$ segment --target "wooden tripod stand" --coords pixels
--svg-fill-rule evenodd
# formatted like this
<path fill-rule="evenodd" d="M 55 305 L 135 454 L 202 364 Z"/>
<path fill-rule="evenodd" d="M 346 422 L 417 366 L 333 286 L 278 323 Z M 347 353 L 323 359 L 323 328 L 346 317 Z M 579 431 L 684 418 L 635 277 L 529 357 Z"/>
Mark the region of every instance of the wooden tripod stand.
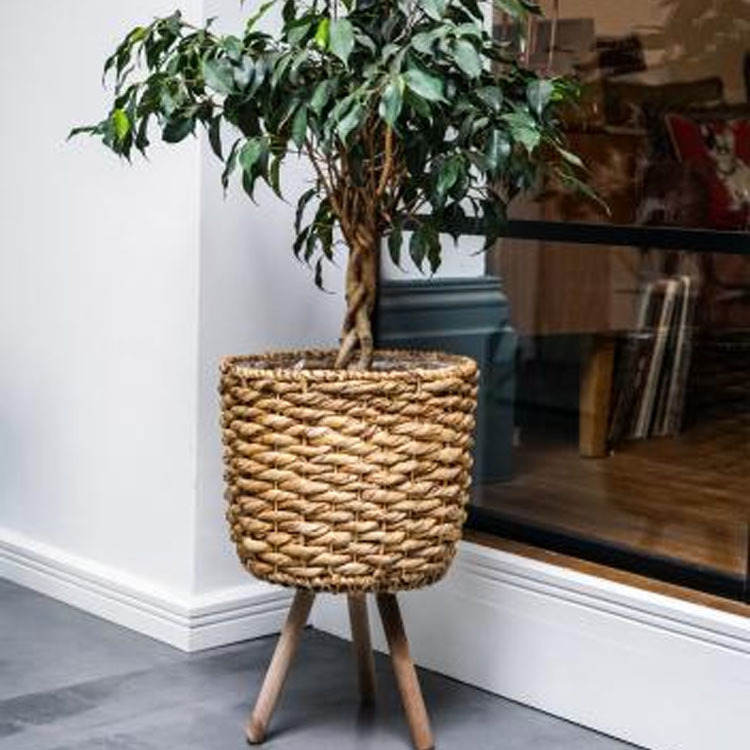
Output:
<path fill-rule="evenodd" d="M 393 667 L 415 750 L 433 750 L 434 742 L 426 709 L 414 665 L 411 659 L 399 607 L 395 594 L 376 594 L 377 603 L 389 647 Z M 315 596 L 314 592 L 298 589 L 283 628 L 246 730 L 247 739 L 252 744 L 259 744 L 264 741 L 269 723 L 281 692 L 302 632 L 306 624 Z M 354 651 L 358 670 L 360 696 L 363 702 L 373 702 L 375 695 L 375 675 L 365 594 L 352 594 L 347 596 Z"/>

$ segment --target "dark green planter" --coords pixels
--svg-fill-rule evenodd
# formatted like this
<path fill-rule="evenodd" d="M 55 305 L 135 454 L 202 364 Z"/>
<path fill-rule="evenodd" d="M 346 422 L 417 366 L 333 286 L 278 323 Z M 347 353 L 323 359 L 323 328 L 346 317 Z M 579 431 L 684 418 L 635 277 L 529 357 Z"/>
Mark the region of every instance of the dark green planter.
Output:
<path fill-rule="evenodd" d="M 376 343 L 381 348 L 416 348 L 440 350 L 470 356 L 478 362 L 481 371 L 478 409 L 475 460 L 475 482 L 490 482 L 509 479 L 511 472 L 514 415 L 516 335 L 510 324 L 508 302 L 496 277 L 462 279 L 391 281 L 382 283 L 376 319 Z"/>

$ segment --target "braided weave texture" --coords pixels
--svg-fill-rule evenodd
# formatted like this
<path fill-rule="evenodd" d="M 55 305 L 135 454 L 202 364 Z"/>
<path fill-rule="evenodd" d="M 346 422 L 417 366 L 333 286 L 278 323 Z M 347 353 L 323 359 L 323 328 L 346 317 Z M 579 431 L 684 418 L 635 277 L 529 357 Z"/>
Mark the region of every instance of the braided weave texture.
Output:
<path fill-rule="evenodd" d="M 220 383 L 228 521 L 242 564 L 258 578 L 284 585 L 332 592 L 395 591 L 429 585 L 443 576 L 453 558 L 464 520 L 470 485 L 477 374 L 476 363 L 467 357 L 425 352 L 377 352 L 372 371 L 331 370 L 335 352 L 307 351 L 227 358 L 222 361 Z"/>

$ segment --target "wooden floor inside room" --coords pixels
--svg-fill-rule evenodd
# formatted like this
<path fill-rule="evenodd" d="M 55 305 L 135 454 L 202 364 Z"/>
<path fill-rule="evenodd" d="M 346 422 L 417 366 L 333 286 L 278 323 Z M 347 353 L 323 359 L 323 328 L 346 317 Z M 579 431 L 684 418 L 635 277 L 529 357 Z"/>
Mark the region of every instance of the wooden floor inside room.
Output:
<path fill-rule="evenodd" d="M 747 576 L 750 521 L 750 415 L 744 413 L 696 425 L 676 437 L 627 442 L 607 458 L 581 458 L 575 442 L 522 433 L 521 444 L 514 451 L 512 480 L 478 488 L 476 504 L 484 509 L 500 511 L 504 518 L 661 558 L 739 578 Z"/>

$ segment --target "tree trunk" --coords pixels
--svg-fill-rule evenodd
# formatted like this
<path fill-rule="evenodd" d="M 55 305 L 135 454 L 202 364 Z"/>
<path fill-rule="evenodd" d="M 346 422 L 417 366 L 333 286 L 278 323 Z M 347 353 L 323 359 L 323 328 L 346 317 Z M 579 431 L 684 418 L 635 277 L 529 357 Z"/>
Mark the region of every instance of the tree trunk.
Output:
<path fill-rule="evenodd" d="M 346 295 L 347 309 L 342 330 L 340 345 L 335 365 L 337 369 L 349 368 L 354 369 L 371 369 L 374 348 L 371 319 L 375 308 L 379 270 L 379 234 L 363 222 L 357 224 L 351 241 L 346 276 Z"/>

